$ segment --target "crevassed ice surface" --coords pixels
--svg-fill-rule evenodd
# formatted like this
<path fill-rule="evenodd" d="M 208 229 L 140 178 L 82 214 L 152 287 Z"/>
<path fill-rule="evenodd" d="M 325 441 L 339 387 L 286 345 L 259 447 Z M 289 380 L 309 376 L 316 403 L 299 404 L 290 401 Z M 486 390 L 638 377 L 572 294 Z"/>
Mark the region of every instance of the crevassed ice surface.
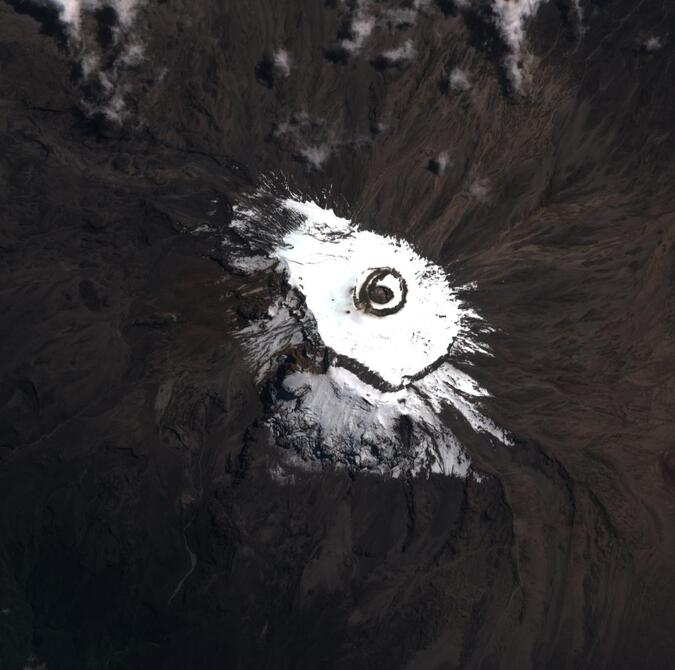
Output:
<path fill-rule="evenodd" d="M 301 202 L 288 199 L 285 205 L 305 218 L 305 225 L 283 237 L 283 245 L 275 251 L 276 257 L 283 261 L 287 270 L 290 284 L 304 294 L 308 306 L 315 318 L 322 341 L 339 354 L 352 358 L 376 373 L 390 385 L 399 386 L 408 378 L 420 373 L 448 352 L 448 348 L 459 331 L 459 302 L 450 286 L 442 269 L 418 255 L 408 243 L 402 240 L 356 229 L 347 221 L 311 202 Z M 354 308 L 354 291 L 363 281 L 371 269 L 392 267 L 402 275 L 408 290 L 406 302 L 397 313 L 379 316 Z"/>

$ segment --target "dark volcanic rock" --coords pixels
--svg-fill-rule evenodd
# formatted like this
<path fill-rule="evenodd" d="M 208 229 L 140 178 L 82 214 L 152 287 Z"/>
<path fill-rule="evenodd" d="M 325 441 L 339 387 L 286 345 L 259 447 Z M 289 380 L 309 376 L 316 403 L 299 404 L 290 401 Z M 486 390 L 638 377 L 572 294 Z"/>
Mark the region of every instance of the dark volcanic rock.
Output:
<path fill-rule="evenodd" d="M 100 111 L 113 100 L 106 86 L 87 86 L 78 55 L 52 12 L 13 0 L 0 7 L 0 667 L 58 669 L 373 668 L 672 668 L 675 655 L 674 419 L 675 391 L 674 51 L 675 9 L 662 2 L 582 2 L 583 25 L 579 25 L 571 2 L 546 3 L 529 25 L 532 84 L 526 96 L 512 91 L 504 68 L 505 44 L 485 3 L 434 2 L 398 29 L 380 19 L 360 52 L 347 54 L 341 44 L 358 2 L 163 2 L 141 7 L 134 29 L 144 47 L 144 60 L 125 66 L 116 52 L 115 18 L 104 10 L 90 17 L 103 66 L 124 102 L 122 124 Z M 488 412 L 517 438 L 513 447 L 477 445 L 469 452 L 484 481 L 442 478 L 391 480 L 341 471 L 288 469 L 262 420 L 264 408 L 233 332 L 235 320 L 259 318 L 265 307 L 242 296 L 243 278 L 220 262 L 215 243 L 239 193 L 253 188 L 260 174 L 277 171 L 307 195 L 330 191 L 339 213 L 355 212 L 366 228 L 403 235 L 430 258 L 451 268 L 458 284 L 476 282 L 475 303 L 490 326 L 493 357 L 475 355 L 473 374 L 492 392 Z M 417 55 L 403 67 L 371 67 L 409 38 Z M 438 89 L 454 66 L 470 72 L 471 90 Z M 290 76 L 276 76 L 269 55 L 283 46 L 290 55 Z M 446 172 L 428 158 L 445 150 L 452 160 Z M 374 13 L 401 6 L 375 3 Z"/>

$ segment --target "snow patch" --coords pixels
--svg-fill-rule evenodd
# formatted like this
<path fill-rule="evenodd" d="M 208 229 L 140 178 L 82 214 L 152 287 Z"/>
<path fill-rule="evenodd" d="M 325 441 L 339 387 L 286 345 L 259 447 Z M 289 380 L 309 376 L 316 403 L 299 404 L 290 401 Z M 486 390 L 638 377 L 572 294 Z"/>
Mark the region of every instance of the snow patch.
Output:
<path fill-rule="evenodd" d="M 460 307 L 458 299 L 448 284 L 442 269 L 419 256 L 406 241 L 356 229 L 346 220 L 312 202 L 303 202 L 287 199 L 284 206 L 304 217 L 303 226 L 283 237 L 283 245 L 273 253 L 285 266 L 290 285 L 303 293 L 309 309 L 316 319 L 320 336 L 325 344 L 341 355 L 349 356 L 376 373 L 389 384 L 398 386 L 427 367 L 446 354 L 450 345 L 459 332 Z M 400 272 L 407 286 L 408 294 L 403 309 L 384 318 L 355 308 L 354 291 L 363 276 L 376 268 L 393 268 Z"/>
<path fill-rule="evenodd" d="M 314 469 L 320 462 L 391 476 L 438 473 L 466 478 L 473 470 L 464 446 L 448 424 L 447 412 L 479 439 L 509 442 L 508 436 L 479 410 L 478 402 L 489 394 L 469 375 L 458 368 L 452 359 L 471 353 L 488 353 L 485 345 L 475 339 L 475 334 L 489 330 L 459 296 L 474 288 L 470 286 L 453 287 L 443 269 L 420 256 L 407 241 L 362 230 L 356 224 L 313 201 L 291 194 L 284 198 L 272 195 L 267 186 L 236 208 L 231 228 L 249 241 L 247 256 L 257 249 L 264 271 L 281 274 L 283 291 L 269 305 L 266 312 L 237 331 L 265 399 L 266 421 L 278 446 L 283 447 L 295 463 Z M 407 293 L 401 310 L 378 317 L 358 308 L 354 292 L 371 269 L 384 267 L 395 269 L 405 281 Z M 251 277 L 250 296 L 259 299 L 271 281 L 259 279 L 258 266 L 246 260 Z M 391 275 L 382 281 L 393 293 L 390 303 L 401 299 Z"/>

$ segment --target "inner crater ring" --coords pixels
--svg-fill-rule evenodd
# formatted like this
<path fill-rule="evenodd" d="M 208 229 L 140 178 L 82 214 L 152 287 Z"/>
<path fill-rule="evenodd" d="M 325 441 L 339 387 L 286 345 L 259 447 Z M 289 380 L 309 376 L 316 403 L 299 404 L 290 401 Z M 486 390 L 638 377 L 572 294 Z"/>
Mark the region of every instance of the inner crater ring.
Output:
<path fill-rule="evenodd" d="M 407 284 L 400 272 L 390 267 L 382 267 L 371 269 L 364 279 L 355 285 L 353 297 L 356 308 L 371 315 L 382 317 L 399 312 L 405 304 L 407 296 Z"/>

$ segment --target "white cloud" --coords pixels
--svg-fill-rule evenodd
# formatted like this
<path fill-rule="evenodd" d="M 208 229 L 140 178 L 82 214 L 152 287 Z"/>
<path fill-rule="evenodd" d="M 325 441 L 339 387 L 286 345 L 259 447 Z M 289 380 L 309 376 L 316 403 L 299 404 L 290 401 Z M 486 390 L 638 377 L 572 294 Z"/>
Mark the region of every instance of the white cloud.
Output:
<path fill-rule="evenodd" d="M 274 53 L 273 58 L 273 63 L 276 70 L 282 75 L 287 77 L 290 73 L 291 69 L 291 60 L 287 50 L 283 49 L 279 49 Z"/>
<path fill-rule="evenodd" d="M 451 162 L 448 151 L 443 151 L 438 154 L 434 162 L 436 169 L 436 173 L 440 175 L 444 174 L 447 169 L 451 164 Z"/>
<path fill-rule="evenodd" d="M 133 26 L 138 10 L 145 0 L 28 0 L 37 5 L 53 7 L 58 13 L 59 19 L 67 34 L 71 51 L 80 63 L 83 80 L 96 84 L 99 92 L 98 99 L 94 102 L 90 99 L 82 101 L 82 107 L 88 115 L 101 114 L 112 121 L 121 122 L 127 116 L 124 99 L 127 90 L 123 82 L 122 72 L 141 63 L 144 58 L 144 49 L 134 33 Z M 83 34 L 85 27 L 84 18 L 97 10 L 106 7 L 112 8 L 116 12 L 117 24 L 112 27 L 112 32 L 116 54 L 111 63 L 95 39 Z"/>
<path fill-rule="evenodd" d="M 370 36 L 375 26 L 376 22 L 374 17 L 367 15 L 360 9 L 351 23 L 350 30 L 351 37 L 347 39 L 343 39 L 340 43 L 341 47 L 351 53 L 356 53 L 361 50 L 369 36 Z"/>
<path fill-rule="evenodd" d="M 578 19 L 580 23 L 583 22 L 584 15 L 583 14 L 583 9 L 581 5 L 581 0 L 573 0 L 573 2 L 576 14 Z"/>
<path fill-rule="evenodd" d="M 81 58 L 80 63 L 82 70 L 82 74 L 85 79 L 88 79 L 91 75 L 99 70 L 100 66 L 100 59 L 98 55 L 93 53 L 84 53 Z"/>
<path fill-rule="evenodd" d="M 46 664 L 38 660 L 34 654 L 30 654 L 23 669 L 24 670 L 46 670 Z"/>
<path fill-rule="evenodd" d="M 83 5 L 82 0 L 47 0 L 47 4 L 50 4 L 57 9 L 61 21 L 73 34 L 79 34 Z"/>
<path fill-rule="evenodd" d="M 33 0 L 34 4 L 53 6 L 57 10 L 61 22 L 66 28 L 72 37 L 79 37 L 83 16 L 103 7 L 110 7 L 114 9 L 117 15 L 120 25 L 125 28 L 129 28 L 134 21 L 139 4 L 139 0 Z"/>
<path fill-rule="evenodd" d="M 290 117 L 278 123 L 274 130 L 274 136 L 278 139 L 285 150 L 300 158 L 310 167 L 320 171 L 330 157 L 345 144 L 336 140 L 334 133 L 323 118 L 314 116 L 305 111 L 293 113 Z"/>
<path fill-rule="evenodd" d="M 410 39 L 405 41 L 403 45 L 397 48 L 387 50 L 381 53 L 380 58 L 392 65 L 401 64 L 413 61 L 416 56 L 416 51 L 413 43 Z"/>
<path fill-rule="evenodd" d="M 404 27 L 414 25 L 420 12 L 422 12 L 431 5 L 432 0 L 414 0 L 412 6 L 385 10 L 384 15 L 384 20 L 393 24 L 398 27 Z"/>
<path fill-rule="evenodd" d="M 405 7 L 389 8 L 382 7 L 380 3 L 375 3 L 370 0 L 357 0 L 350 10 L 349 37 L 340 40 L 339 47 L 350 54 L 355 55 L 364 48 L 376 27 L 391 25 L 397 28 L 408 28 L 415 24 L 420 13 L 425 11 L 432 4 L 433 0 L 414 0 Z M 400 62 L 406 58 L 400 58 L 394 59 Z M 343 2 L 343 6 L 347 7 L 347 3 Z"/>
<path fill-rule="evenodd" d="M 467 74 L 462 69 L 455 67 L 451 72 L 449 79 L 449 84 L 452 89 L 456 91 L 468 91 L 472 86 Z"/>
<path fill-rule="evenodd" d="M 139 4 L 139 0 L 99 0 L 102 4 L 106 4 L 114 8 L 118 16 L 121 25 L 128 28 L 134 21 Z"/>
<path fill-rule="evenodd" d="M 485 179 L 476 179 L 470 184 L 469 191 L 470 195 L 476 199 L 481 202 L 485 202 L 488 198 L 490 190 L 489 186 L 489 182 Z"/>
<path fill-rule="evenodd" d="M 663 44 L 661 39 L 657 36 L 650 36 L 644 43 L 644 49 L 648 52 L 652 53 L 662 48 Z"/>
<path fill-rule="evenodd" d="M 493 9 L 497 24 L 504 40 L 511 51 L 504 61 L 506 66 L 513 86 L 516 91 L 522 92 L 524 88 L 528 74 L 525 63 L 526 57 L 525 43 L 526 35 L 525 28 L 527 20 L 536 13 L 539 7 L 545 0 L 494 0 Z"/>
<path fill-rule="evenodd" d="M 321 169 L 332 153 L 330 145 L 326 144 L 319 145 L 313 145 L 304 147 L 300 149 L 300 154 L 307 162 L 309 164 L 316 169 Z"/>
<path fill-rule="evenodd" d="M 127 113 L 123 90 L 116 89 L 106 103 L 97 110 L 104 115 L 107 119 L 120 123 L 127 117 Z"/>
<path fill-rule="evenodd" d="M 411 26 L 416 22 L 417 16 L 417 8 L 399 8 L 397 9 L 390 9 L 385 14 L 385 20 L 397 27 Z"/>
<path fill-rule="evenodd" d="M 125 67 L 133 67 L 141 63 L 144 59 L 144 47 L 139 43 L 132 42 L 127 45 L 120 56 L 118 62 Z"/>

